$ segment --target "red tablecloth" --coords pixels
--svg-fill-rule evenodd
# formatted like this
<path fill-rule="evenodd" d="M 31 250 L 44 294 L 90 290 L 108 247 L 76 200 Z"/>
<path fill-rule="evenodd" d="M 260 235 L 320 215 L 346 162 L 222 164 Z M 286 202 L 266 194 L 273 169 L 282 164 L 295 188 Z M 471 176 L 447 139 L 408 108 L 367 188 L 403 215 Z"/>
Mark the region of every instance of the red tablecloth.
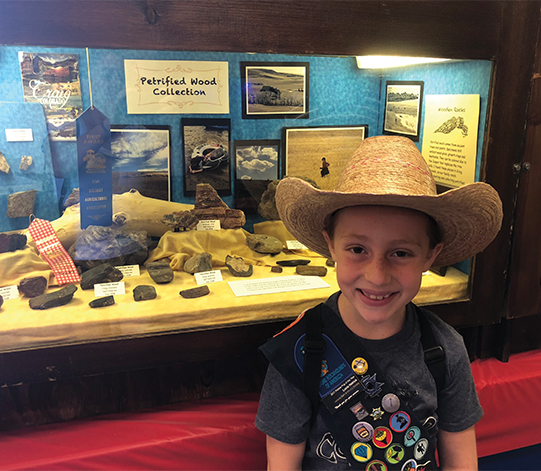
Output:
<path fill-rule="evenodd" d="M 159 407 L 142 411 L 117 414 L 8 432 L 0 432 L 0 470 L 151 470 L 263 470 L 266 466 L 264 435 L 253 426 L 258 403 L 258 394 L 243 394 Z M 477 426 L 478 454 L 482 457 L 541 443 L 541 410 L 538 399 L 541 388 L 541 350 L 511 356 L 509 363 L 502 363 L 494 359 L 474 361 L 472 368 L 478 392 L 485 414 Z"/>

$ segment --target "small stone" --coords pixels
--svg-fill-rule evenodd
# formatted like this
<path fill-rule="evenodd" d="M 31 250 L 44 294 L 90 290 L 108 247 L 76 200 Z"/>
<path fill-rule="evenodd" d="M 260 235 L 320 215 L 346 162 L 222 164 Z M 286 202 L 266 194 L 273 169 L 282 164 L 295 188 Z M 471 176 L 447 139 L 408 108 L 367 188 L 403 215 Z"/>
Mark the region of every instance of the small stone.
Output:
<path fill-rule="evenodd" d="M 12 218 L 29 217 L 33 212 L 36 198 L 37 190 L 31 190 L 27 191 L 19 192 L 8 195 L 7 217 Z"/>
<path fill-rule="evenodd" d="M 19 291 L 23 293 L 26 297 L 33 298 L 42 295 L 47 287 L 47 279 L 42 276 L 33 277 L 25 278 L 20 282 L 18 287 Z"/>
<path fill-rule="evenodd" d="M 296 260 L 284 260 L 276 261 L 276 264 L 281 266 L 292 267 L 302 265 L 307 265 L 311 262 L 310 260 L 302 259 L 298 259 Z"/>
<path fill-rule="evenodd" d="M 250 277 L 253 273 L 253 266 L 249 265 L 244 262 L 243 258 L 239 257 L 234 257 L 227 255 L 225 260 L 225 264 L 229 270 L 232 275 L 238 277 Z"/>
<path fill-rule="evenodd" d="M 198 287 L 185 290 L 179 292 L 180 295 L 184 298 L 189 299 L 201 297 L 209 294 L 211 292 L 210 291 L 207 285 L 203 285 Z"/>
<path fill-rule="evenodd" d="M 89 306 L 92 308 L 96 308 L 108 306 L 116 304 L 115 303 L 114 296 L 110 295 L 111 296 L 100 297 L 102 298 L 97 298 L 89 302 Z"/>
<path fill-rule="evenodd" d="M 149 275 L 155 283 L 161 284 L 168 283 L 172 281 L 174 277 L 174 273 L 167 261 L 157 261 L 153 262 L 149 262 L 146 266 Z"/>
<path fill-rule="evenodd" d="M 0 309 L 3 304 L 4 300 L 2 295 L 0 295 Z"/>
<path fill-rule="evenodd" d="M 81 277 L 80 285 L 83 290 L 92 289 L 95 284 L 115 282 L 121 281 L 123 278 L 122 272 L 108 263 L 104 263 L 83 273 Z"/>
<path fill-rule="evenodd" d="M 205 252 L 195 255 L 186 261 L 184 267 L 184 271 L 191 274 L 208 271 L 212 270 L 212 254 Z"/>
<path fill-rule="evenodd" d="M 36 310 L 42 310 L 51 308 L 67 304 L 73 299 L 73 294 L 77 291 L 77 287 L 73 284 L 70 284 L 65 287 L 51 293 L 41 295 L 30 299 L 29 302 L 30 308 Z"/>
<path fill-rule="evenodd" d="M 300 275 L 313 276 L 325 276 L 327 273 L 327 268 L 322 266 L 297 266 L 296 271 L 296 273 Z"/>
<path fill-rule="evenodd" d="M 268 254 L 276 254 L 280 253 L 283 249 L 283 245 L 281 241 L 277 238 L 272 236 L 260 234 L 254 234 L 247 236 L 246 241 L 247 246 L 251 249 L 259 253 Z"/>
<path fill-rule="evenodd" d="M 33 158 L 32 157 L 27 155 L 23 155 L 21 158 L 20 167 L 19 165 L 20 170 L 25 171 L 31 166 L 33 162 Z"/>
<path fill-rule="evenodd" d="M 135 301 L 148 300 L 155 299 L 157 295 L 156 291 L 154 287 L 149 285 L 139 285 L 134 288 L 133 292 L 133 296 Z"/>
<path fill-rule="evenodd" d="M 283 272 L 283 268 L 280 266 L 272 266 L 271 268 L 271 272 L 276 273 L 281 273 Z"/>
<path fill-rule="evenodd" d="M 10 172 L 10 167 L 2 152 L 0 150 L 0 171 L 1 171 L 7 174 Z"/>
<path fill-rule="evenodd" d="M 334 267 L 335 265 L 335 261 L 330 258 L 327 258 L 326 261 L 326 266 L 330 267 Z"/>
<path fill-rule="evenodd" d="M 73 205 L 78 204 L 80 201 L 80 193 L 79 188 L 74 188 L 71 193 L 66 200 L 65 199 L 64 205 L 66 208 Z"/>
<path fill-rule="evenodd" d="M 26 235 L 22 234 L 10 234 L 0 233 L 0 253 L 12 252 L 21 249 L 25 247 L 27 243 L 27 239 Z"/>

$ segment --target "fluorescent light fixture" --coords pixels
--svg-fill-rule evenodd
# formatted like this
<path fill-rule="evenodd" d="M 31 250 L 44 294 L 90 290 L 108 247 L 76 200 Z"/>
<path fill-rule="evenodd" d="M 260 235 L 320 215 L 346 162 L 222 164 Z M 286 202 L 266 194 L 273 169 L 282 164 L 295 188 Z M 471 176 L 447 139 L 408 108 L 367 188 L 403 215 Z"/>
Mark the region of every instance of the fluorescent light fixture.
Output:
<path fill-rule="evenodd" d="M 357 56 L 356 58 L 358 67 L 361 69 L 376 69 L 396 67 L 428 63 L 449 61 L 451 59 L 439 58 L 413 57 L 395 56 Z"/>

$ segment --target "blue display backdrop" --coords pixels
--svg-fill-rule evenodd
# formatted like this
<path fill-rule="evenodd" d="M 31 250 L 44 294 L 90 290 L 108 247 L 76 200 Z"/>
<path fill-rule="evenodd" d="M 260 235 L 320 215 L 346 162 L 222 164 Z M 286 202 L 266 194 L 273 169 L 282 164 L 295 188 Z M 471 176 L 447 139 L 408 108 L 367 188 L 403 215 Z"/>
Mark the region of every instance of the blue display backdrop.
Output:
<path fill-rule="evenodd" d="M 112 125 L 170 125 L 172 154 L 171 173 L 175 183 L 172 201 L 193 203 L 193 197 L 184 197 L 183 185 L 182 145 L 180 123 L 182 117 L 231 118 L 231 140 L 280 139 L 282 127 L 368 124 L 370 137 L 382 133 L 383 113 L 386 80 L 420 80 L 425 82 L 425 94 L 481 94 L 481 116 L 479 128 L 479 156 L 481 152 L 491 68 L 491 61 L 470 61 L 419 66 L 383 71 L 359 70 L 354 57 L 308 56 L 205 52 L 117 50 L 91 49 L 89 53 L 94 106 L 110 119 Z M 229 78 L 230 114 L 202 115 L 127 115 L 124 69 L 124 59 L 158 60 L 229 61 Z M 242 119 L 240 62 L 309 62 L 310 68 L 309 98 L 310 102 L 309 119 Z M 86 53 L 85 49 L 0 46 L 0 101 L 24 102 L 17 51 L 74 53 L 79 54 L 80 77 L 84 108 L 90 107 Z M 78 186 L 76 142 L 50 141 L 50 146 L 55 176 L 63 181 L 61 200 Z M 223 198 L 230 207 L 234 207 L 233 196 Z"/>

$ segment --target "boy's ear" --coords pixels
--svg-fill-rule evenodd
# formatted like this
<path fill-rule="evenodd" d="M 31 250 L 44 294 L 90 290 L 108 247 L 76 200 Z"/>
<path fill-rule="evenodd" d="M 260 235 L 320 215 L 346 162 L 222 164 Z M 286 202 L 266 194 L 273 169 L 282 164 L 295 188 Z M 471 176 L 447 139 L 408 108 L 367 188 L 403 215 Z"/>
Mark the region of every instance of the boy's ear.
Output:
<path fill-rule="evenodd" d="M 334 246 L 333 241 L 326 230 L 323 230 L 322 233 L 326 241 L 330 252 L 333 259 L 335 258 L 334 255 Z"/>
<path fill-rule="evenodd" d="M 427 258 L 427 262 L 423 271 L 427 271 L 432 265 L 434 261 L 440 253 L 444 247 L 444 243 L 440 241 L 434 248 L 429 251 Z"/>

